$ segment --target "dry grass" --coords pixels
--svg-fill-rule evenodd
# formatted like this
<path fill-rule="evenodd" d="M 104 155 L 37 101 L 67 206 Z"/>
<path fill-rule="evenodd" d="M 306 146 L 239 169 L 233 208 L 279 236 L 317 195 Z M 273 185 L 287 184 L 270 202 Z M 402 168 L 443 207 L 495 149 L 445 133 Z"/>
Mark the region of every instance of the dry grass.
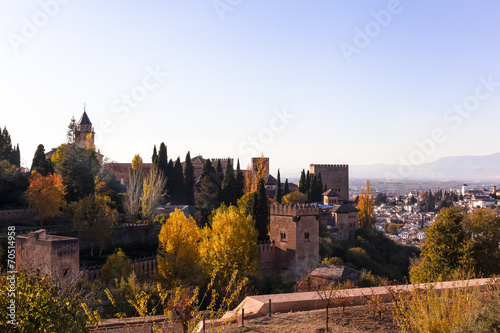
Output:
<path fill-rule="evenodd" d="M 274 314 L 271 318 L 265 317 L 249 320 L 245 320 L 245 327 L 241 327 L 241 322 L 227 327 L 224 332 L 284 333 L 299 333 L 303 332 L 311 333 L 324 331 L 325 325 L 325 319 L 326 311 L 323 309 L 319 310 Z M 342 332 L 349 333 L 378 332 L 396 333 L 402 332 L 393 322 L 390 310 L 386 310 L 382 318 L 370 316 L 364 306 L 353 306 L 346 308 L 344 313 L 342 313 L 342 308 L 336 308 L 330 309 L 329 318 L 329 322 L 330 332 L 338 333 Z"/>

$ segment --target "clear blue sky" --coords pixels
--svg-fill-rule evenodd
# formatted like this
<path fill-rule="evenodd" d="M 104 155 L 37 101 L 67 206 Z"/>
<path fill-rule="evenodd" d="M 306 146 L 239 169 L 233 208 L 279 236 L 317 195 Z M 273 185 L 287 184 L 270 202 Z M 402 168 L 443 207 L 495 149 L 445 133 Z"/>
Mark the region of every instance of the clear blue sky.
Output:
<path fill-rule="evenodd" d="M 65 141 L 66 129 L 72 116 L 79 119 L 86 101 L 87 112 L 97 131 L 98 148 L 112 160 L 128 163 L 137 152 L 149 163 L 153 145 L 166 142 L 170 158 L 184 157 L 187 151 L 207 157 L 240 157 L 245 167 L 251 155 L 263 153 L 271 158 L 272 174 L 278 167 L 293 176 L 311 163 L 370 164 L 377 163 L 399 163 L 413 156 L 411 163 L 428 162 L 450 155 L 484 155 L 498 152 L 500 85 L 500 2 L 492 0 L 478 1 L 335 1 L 233 0 L 121 1 L 72 0 L 12 1 L 0 0 L 0 126 L 6 125 L 14 142 L 20 144 L 22 164 L 29 167 L 37 145 L 43 143 L 47 150 Z M 439 140 L 420 149 L 414 141 L 431 140 L 435 127 L 442 130 Z M 468 103 L 466 111 L 452 111 L 455 103 Z M 276 112 L 289 114 L 285 120 L 276 117 Z M 155 81 L 150 72 L 159 72 Z"/>

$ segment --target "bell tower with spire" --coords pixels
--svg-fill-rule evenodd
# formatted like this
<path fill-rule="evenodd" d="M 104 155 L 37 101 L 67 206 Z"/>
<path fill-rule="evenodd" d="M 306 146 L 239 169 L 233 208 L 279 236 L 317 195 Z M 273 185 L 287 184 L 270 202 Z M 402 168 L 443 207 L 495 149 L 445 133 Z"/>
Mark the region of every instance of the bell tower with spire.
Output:
<path fill-rule="evenodd" d="M 86 139 L 89 134 L 92 134 L 91 139 L 93 145 L 94 141 L 94 138 L 95 132 L 94 132 L 92 124 L 86 112 L 86 104 L 84 104 L 84 111 L 77 125 L 76 138 L 75 142 L 77 146 L 84 148 L 86 147 Z"/>

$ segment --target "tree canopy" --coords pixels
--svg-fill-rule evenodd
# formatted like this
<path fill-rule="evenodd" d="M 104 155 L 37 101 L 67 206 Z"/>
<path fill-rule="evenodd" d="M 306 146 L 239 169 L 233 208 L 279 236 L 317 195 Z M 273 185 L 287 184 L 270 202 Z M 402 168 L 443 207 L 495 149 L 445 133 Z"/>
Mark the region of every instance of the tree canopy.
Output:
<path fill-rule="evenodd" d="M 222 204 L 211 216 L 211 227 L 208 226 L 203 229 L 203 237 L 200 246 L 200 254 L 205 270 L 209 274 L 216 269 L 221 275 L 223 280 L 228 281 L 235 270 L 242 274 L 253 274 L 257 273 L 259 268 L 258 264 L 257 239 L 258 234 L 253 219 L 249 216 L 242 215 L 238 208 L 233 206 L 227 207 Z"/>
<path fill-rule="evenodd" d="M 77 231 L 79 238 L 92 242 L 92 244 L 100 248 L 100 252 L 107 247 L 107 243 L 112 232 L 113 226 L 117 220 L 117 215 L 116 211 L 110 208 L 104 199 L 93 195 L 89 195 L 75 203 L 73 209 L 73 229 Z M 93 245 L 91 248 L 91 255 L 93 255 Z"/>
<path fill-rule="evenodd" d="M 53 217 L 61 214 L 61 210 L 66 204 L 65 196 L 66 194 L 66 186 L 63 184 L 61 176 L 56 174 L 50 174 L 44 177 L 42 174 L 35 172 L 32 176 L 29 187 L 26 193 L 26 197 L 30 208 L 36 211 L 39 218 L 42 219 Z"/>
<path fill-rule="evenodd" d="M 201 272 L 200 259 L 198 248 L 201 237 L 201 233 L 196 224 L 196 221 L 191 217 L 186 217 L 182 210 L 176 209 L 163 224 L 159 236 L 159 242 L 157 254 L 158 264 L 158 272 L 169 286 L 191 285 L 198 279 Z"/>
<path fill-rule="evenodd" d="M 94 150 L 82 148 L 72 144 L 63 144 L 58 147 L 56 152 L 52 155 L 51 159 L 54 164 L 54 169 L 56 173 L 61 175 L 65 186 L 67 187 L 67 193 L 66 197 L 68 201 L 75 201 L 95 193 L 95 180 L 100 168 L 100 165 Z"/>
<path fill-rule="evenodd" d="M 443 208 L 438 215 L 435 222 L 427 230 L 425 242 L 422 247 L 422 253 L 419 261 L 414 262 L 410 270 L 410 276 L 412 283 L 447 280 L 458 274 L 478 276 L 485 275 L 500 274 L 500 250 L 498 246 L 500 242 L 500 219 L 492 209 L 480 208 L 466 215 L 460 208 Z"/>

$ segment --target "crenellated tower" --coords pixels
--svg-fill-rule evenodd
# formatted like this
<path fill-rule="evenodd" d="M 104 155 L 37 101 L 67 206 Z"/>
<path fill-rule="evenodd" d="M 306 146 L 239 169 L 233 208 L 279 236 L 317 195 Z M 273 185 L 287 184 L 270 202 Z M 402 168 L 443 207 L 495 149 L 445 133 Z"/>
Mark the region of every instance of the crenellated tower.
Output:
<path fill-rule="evenodd" d="M 319 262 L 319 207 L 307 204 L 276 204 L 271 206 L 270 217 L 270 240 L 275 244 L 277 270 L 287 270 L 299 277 L 305 276 L 308 272 L 314 270 Z"/>
<path fill-rule="evenodd" d="M 323 184 L 326 184 L 327 189 L 331 189 L 338 193 L 342 198 L 345 202 L 349 201 L 349 169 L 348 165 L 344 164 L 310 164 L 310 174 L 316 174 L 321 173 Z"/>

